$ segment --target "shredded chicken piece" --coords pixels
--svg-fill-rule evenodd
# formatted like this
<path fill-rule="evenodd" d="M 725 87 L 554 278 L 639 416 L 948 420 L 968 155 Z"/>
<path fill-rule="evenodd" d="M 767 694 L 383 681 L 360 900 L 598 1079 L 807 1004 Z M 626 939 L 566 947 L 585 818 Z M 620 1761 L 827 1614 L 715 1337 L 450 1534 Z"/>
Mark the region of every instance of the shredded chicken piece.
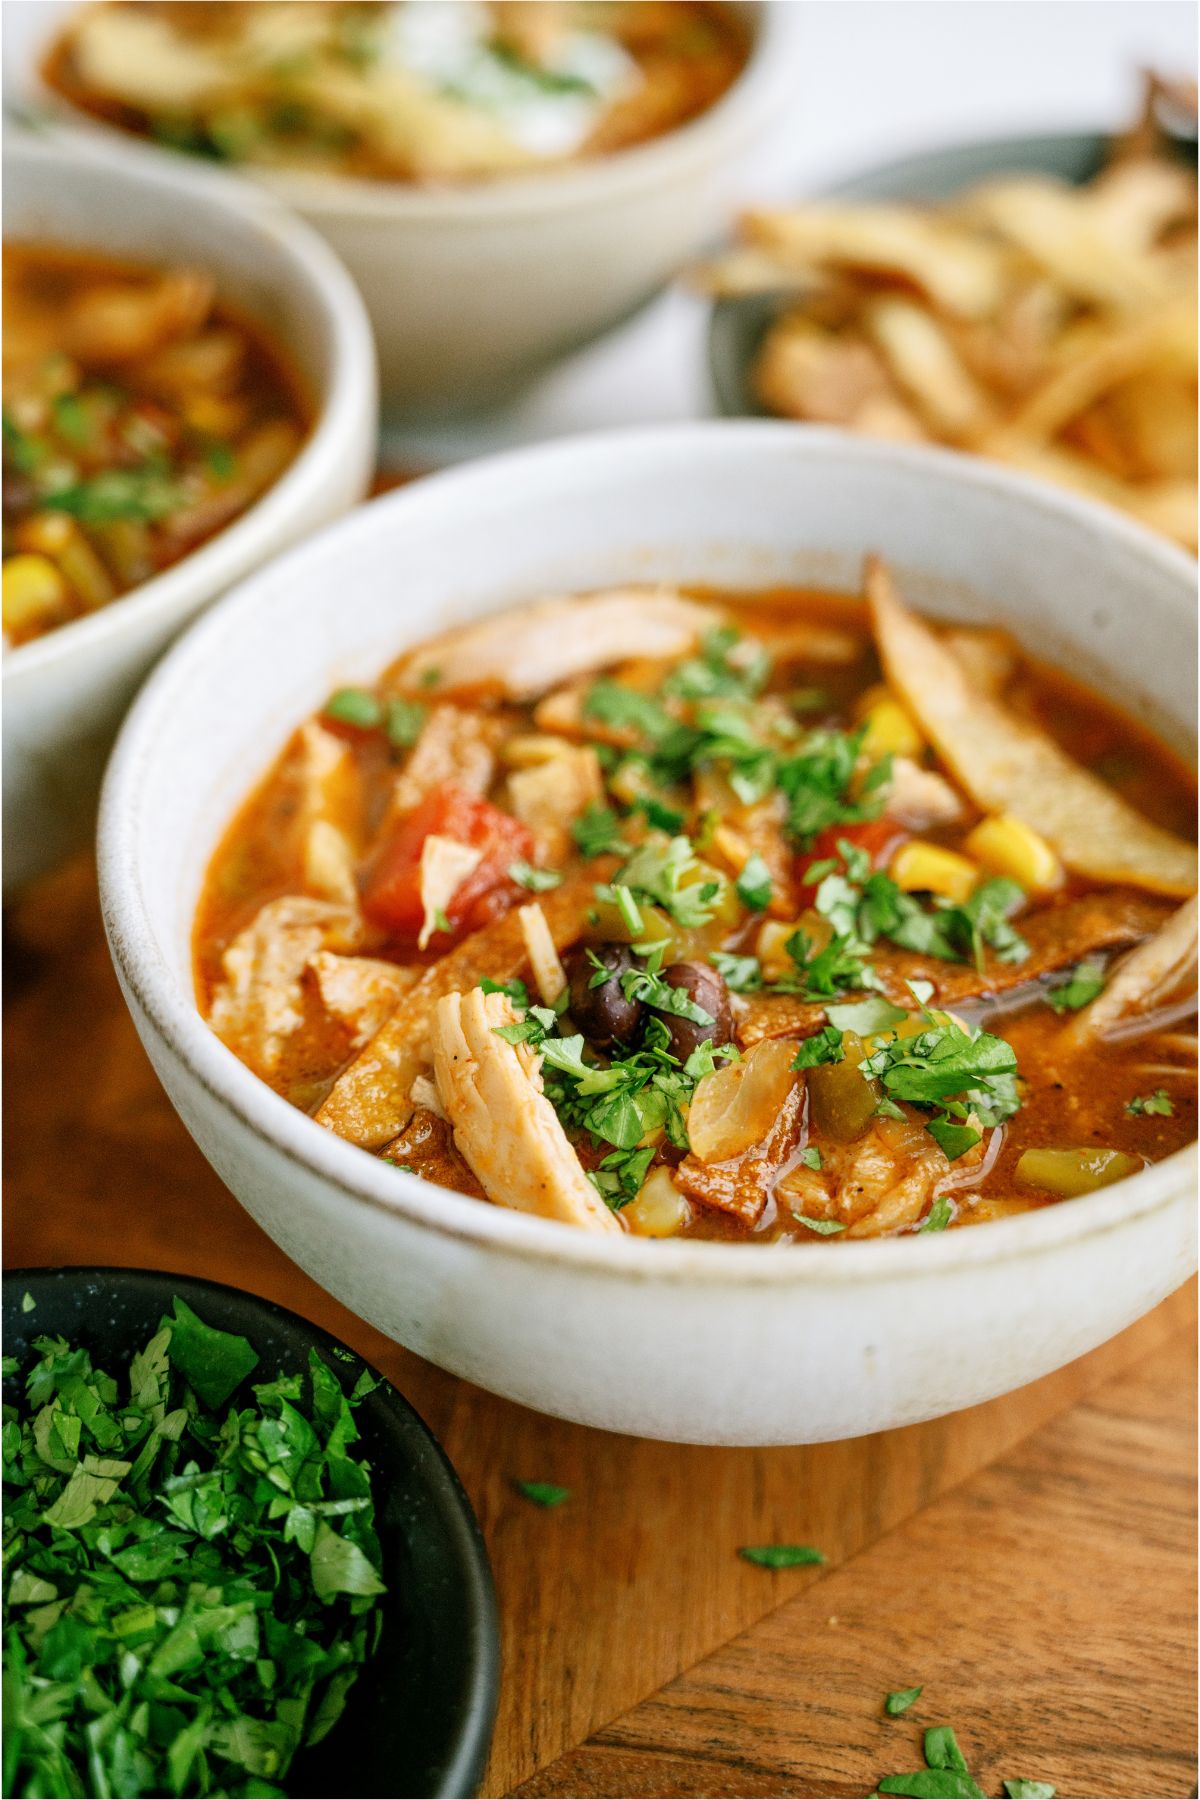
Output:
<path fill-rule="evenodd" d="M 910 829 L 920 831 L 954 823 L 963 816 L 963 803 L 951 785 L 935 771 L 925 769 L 908 757 L 898 755 L 893 758 L 891 784 L 887 795 L 886 814 Z"/>
<path fill-rule="evenodd" d="M 514 700 L 529 701 L 572 679 L 636 657 L 671 659 L 686 654 L 705 631 L 718 622 L 719 613 L 670 589 L 626 587 L 584 597 L 551 597 L 456 630 L 425 644 L 397 665 L 394 678 L 407 692 L 435 682 L 440 692 L 472 691 L 499 692 Z"/>
<path fill-rule="evenodd" d="M 1101 951 L 1131 945 L 1159 929 L 1166 915 L 1162 902 L 1130 890 L 1095 893 L 1047 907 L 1017 921 L 1030 953 L 1021 963 L 1003 963 L 989 953 L 981 970 L 966 962 L 948 962 L 880 942 L 874 946 L 871 959 L 883 993 L 897 1005 L 912 1005 L 911 981 L 927 981 L 932 987 L 931 1003 L 942 1008 L 980 997 L 1005 993 Z M 745 1048 L 765 1037 L 806 1036 L 821 1028 L 826 1018 L 824 1005 L 790 995 L 751 995 L 737 1029 L 738 1043 Z"/>
<path fill-rule="evenodd" d="M 822 1168 L 814 1171 L 800 1164 L 780 1182 L 780 1197 L 796 1215 L 844 1224 L 847 1239 L 891 1235 L 913 1228 L 929 1208 L 952 1169 L 960 1174 L 981 1161 L 985 1149 L 982 1141 L 952 1164 L 925 1131 L 909 1121 L 880 1120 L 862 1139 L 850 1145 L 822 1144 Z"/>
<path fill-rule="evenodd" d="M 591 747 L 566 746 L 557 754 L 533 766 L 512 772 L 507 780 L 511 812 L 532 830 L 538 860 L 554 868 L 563 862 L 571 848 L 570 825 L 592 806 L 604 803 L 605 793 L 603 777 L 596 753 Z"/>
<path fill-rule="evenodd" d="M 412 810 L 434 790 L 449 782 L 480 797 L 486 795 L 495 775 L 497 747 L 501 726 L 487 715 L 446 704 L 434 707 L 425 723 L 406 764 L 396 779 L 385 823 Z"/>
<path fill-rule="evenodd" d="M 347 1027 L 351 1034 L 352 1048 L 356 1050 L 376 1032 L 393 1009 L 401 994 L 413 986 L 418 978 L 418 971 L 375 958 L 338 955 L 322 950 L 311 958 L 306 973 L 316 987 L 320 1002 L 328 1014 Z"/>
<path fill-rule="evenodd" d="M 268 902 L 225 951 L 222 962 L 225 977 L 214 993 L 208 1020 L 219 1036 L 258 1073 L 268 1076 L 277 1068 L 289 1037 L 303 1024 L 305 1015 L 303 977 L 320 951 L 352 952 L 361 941 L 363 926 L 356 910 L 304 896 L 287 896 Z"/>
<path fill-rule="evenodd" d="M 467 938 L 425 972 L 351 1064 L 341 1073 L 315 1117 L 335 1134 L 368 1148 L 379 1148 L 402 1130 L 412 1114 L 411 1085 L 417 1074 L 429 1063 L 429 1036 L 436 1002 L 445 994 L 475 987 L 484 976 L 501 983 L 520 975 L 528 967 L 528 950 L 518 913 L 509 913 Z M 613 857 L 594 860 L 588 870 L 542 898 L 541 908 L 557 951 L 570 948 L 582 934 L 586 910 L 593 901 L 593 883 L 609 879 L 617 863 Z"/>
<path fill-rule="evenodd" d="M 1159 930 L 1124 958 L 1111 975 L 1103 991 L 1066 1028 L 1075 1043 L 1127 1037 L 1175 1000 L 1184 1010 L 1195 1002 L 1197 973 L 1197 901 L 1193 898 L 1169 917 Z"/>
<path fill-rule="evenodd" d="M 437 1090 L 453 1128 L 455 1146 L 480 1181 L 488 1198 L 497 1204 L 596 1231 L 619 1233 L 623 1228 L 587 1178 L 550 1102 L 537 1089 L 516 1048 L 496 1035 L 496 1028 L 514 1022 L 515 1014 L 507 996 L 474 989 L 467 993 L 449 993 L 438 1002 L 431 1034 Z"/>

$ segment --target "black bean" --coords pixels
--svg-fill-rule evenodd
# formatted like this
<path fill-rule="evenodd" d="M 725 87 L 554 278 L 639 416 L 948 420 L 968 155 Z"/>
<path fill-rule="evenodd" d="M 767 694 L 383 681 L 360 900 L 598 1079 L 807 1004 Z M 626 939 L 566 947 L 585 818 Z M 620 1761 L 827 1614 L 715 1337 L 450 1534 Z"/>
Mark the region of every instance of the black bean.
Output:
<path fill-rule="evenodd" d="M 592 1044 L 603 1049 L 617 1043 L 626 1044 L 632 1041 L 640 1025 L 644 1010 L 642 1002 L 625 998 L 619 979 L 624 972 L 637 966 L 629 946 L 621 943 L 603 943 L 574 953 L 566 963 L 570 994 L 570 1012 L 575 1023 Z M 590 985 L 599 972 L 593 957 L 611 972 L 610 977 L 597 985 Z"/>
<path fill-rule="evenodd" d="M 660 1014 L 670 1033 L 672 1054 L 683 1063 L 703 1042 L 710 1041 L 720 1047 L 733 1039 L 733 1020 L 729 992 L 723 977 L 708 964 L 689 960 L 670 965 L 662 973 L 662 979 L 668 984 L 684 991 L 692 1001 L 713 1018 L 713 1025 L 706 1025 L 672 1014 Z"/>

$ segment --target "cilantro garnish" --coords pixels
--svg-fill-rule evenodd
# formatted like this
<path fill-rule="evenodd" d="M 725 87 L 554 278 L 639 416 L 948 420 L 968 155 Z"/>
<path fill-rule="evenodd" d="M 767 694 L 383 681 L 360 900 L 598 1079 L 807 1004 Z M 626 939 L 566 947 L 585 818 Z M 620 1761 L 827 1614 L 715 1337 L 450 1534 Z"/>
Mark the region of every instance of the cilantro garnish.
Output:
<path fill-rule="evenodd" d="M 176 1298 L 173 1313 L 116 1378 L 95 1366 L 87 1350 L 47 1336 L 34 1340 L 38 1359 L 25 1375 L 26 1400 L 7 1411 L 4 1429 L 6 1612 L 6 1792 L 53 1794 L 278 1794 L 296 1752 L 329 1733 L 379 1635 L 380 1558 L 368 1466 L 355 1453 L 355 1407 L 376 1382 L 364 1372 L 350 1392 L 314 1351 L 306 1373 L 247 1386 L 260 1358 L 244 1338 L 214 1329 Z"/>
<path fill-rule="evenodd" d="M 1160 1088 L 1147 1096 L 1136 1096 L 1125 1105 L 1125 1112 L 1131 1116 L 1173 1116 L 1174 1106 L 1165 1089 Z"/>
<path fill-rule="evenodd" d="M 88 526 L 128 519 L 151 523 L 165 517 L 180 506 L 180 491 L 177 483 L 154 463 L 130 470 L 109 469 L 42 495 L 38 503 L 46 510 L 66 512 Z"/>
<path fill-rule="evenodd" d="M 582 712 L 585 719 L 594 719 L 615 728 L 632 730 L 640 737 L 654 741 L 675 728 L 675 721 L 659 702 L 652 697 L 607 678 L 593 682 L 584 698 Z"/>
<path fill-rule="evenodd" d="M 918 1233 L 941 1231 L 947 1228 L 953 1215 L 953 1205 L 947 1196 L 943 1195 L 935 1199 L 926 1217 L 918 1227 Z M 927 1128 L 941 1144 L 942 1141 L 933 1127 L 943 1122 L 935 1120 Z M 978 1133 L 971 1132 L 972 1143 L 964 1146 L 969 1149 L 974 1142 L 978 1142 Z M 951 1152 L 943 1146 L 944 1151 L 952 1161 Z"/>
<path fill-rule="evenodd" d="M 1047 990 L 1043 996 L 1046 1003 L 1058 1013 L 1079 1009 L 1093 1000 L 1102 992 L 1105 984 L 1105 973 L 1103 963 L 1095 960 L 1087 960 L 1077 965 L 1070 971 L 1066 980 Z"/>
<path fill-rule="evenodd" d="M 699 865 L 691 844 L 685 836 L 668 839 L 650 838 L 632 852 L 614 879 L 611 889 L 597 888 L 597 898 L 610 901 L 624 887 L 638 902 L 659 906 L 683 927 L 701 926 L 712 919 L 722 883 L 716 879 L 693 879 Z M 636 932 L 641 930 L 640 921 L 630 927 Z"/>
<path fill-rule="evenodd" d="M 839 1234 L 845 1230 L 846 1226 L 841 1222 L 824 1219 L 816 1219 L 803 1215 L 796 1214 L 795 1218 L 797 1223 L 818 1235 L 827 1236 Z"/>
<path fill-rule="evenodd" d="M 800 1155 L 800 1163 L 811 1170 L 818 1171 L 823 1167 L 823 1161 L 820 1149 L 814 1145 L 808 1145 Z"/>
<path fill-rule="evenodd" d="M 788 799 L 788 830 L 805 847 L 818 833 L 832 826 L 859 822 L 876 817 L 882 809 L 890 779 L 890 759 L 885 759 L 869 770 L 855 797 L 850 797 L 866 731 L 863 726 L 851 734 L 828 729 L 812 731 L 798 750 L 778 766 L 777 784 Z"/>
<path fill-rule="evenodd" d="M 893 1717 L 899 1716 L 908 1710 L 920 1696 L 923 1690 L 922 1684 L 908 1689 L 892 1691 L 887 1694 L 884 1705 L 886 1714 Z"/>
<path fill-rule="evenodd" d="M 478 984 L 485 994 L 498 992 L 507 995 L 517 1009 L 528 1010 L 530 1002 L 527 986 L 521 979 L 515 978 L 505 983 L 499 983 L 484 975 Z"/>
<path fill-rule="evenodd" d="M 1053 1800 L 1057 1789 L 1051 1784 L 1043 1782 L 1018 1778 L 1004 1780 L 1003 1785 L 1009 1800 Z"/>
<path fill-rule="evenodd" d="M 759 853 L 753 851 L 742 868 L 736 882 L 736 892 L 743 905 L 750 911 L 763 911 L 770 903 L 772 892 L 772 879 L 770 871 Z"/>
<path fill-rule="evenodd" d="M 383 719 L 384 729 L 389 740 L 396 748 L 408 748 L 415 744 L 427 719 L 427 708 L 419 702 L 396 698 L 388 702 Z"/>
<path fill-rule="evenodd" d="M 562 872 L 538 867 L 522 859 L 509 864 L 507 872 L 512 880 L 529 891 L 536 893 L 552 890 L 560 885 L 564 878 Z"/>
<path fill-rule="evenodd" d="M 364 729 L 377 729 L 384 721 L 384 709 L 379 697 L 366 688 L 346 687 L 337 690 L 331 695 L 324 708 L 325 715 L 340 722 Z"/>
<path fill-rule="evenodd" d="M 1005 1040 L 982 1031 L 970 1032 L 942 1013 L 927 1013 L 928 1028 L 912 1036 L 892 1039 L 859 1064 L 862 1071 L 880 1081 L 888 1103 L 904 1102 L 938 1111 L 925 1126 L 951 1161 L 972 1148 L 981 1140 L 979 1128 L 997 1125 L 1020 1108 L 1016 1085 L 1017 1067 L 1015 1052 Z M 942 1228 L 927 1221 L 924 1229 Z"/>
<path fill-rule="evenodd" d="M 673 669 L 664 682 L 664 693 L 686 700 L 715 698 L 734 699 L 752 699 L 760 693 L 770 675 L 771 661 L 765 649 L 749 640 L 743 640 L 734 627 L 718 627 L 705 634 L 701 641 L 699 657 L 682 662 Z M 740 654 L 735 653 L 739 644 L 743 647 Z"/>
<path fill-rule="evenodd" d="M 744 994 L 760 990 L 763 985 L 763 974 L 758 958 L 751 955 L 739 955 L 715 950 L 710 956 L 711 963 L 724 980 L 730 991 Z"/>
<path fill-rule="evenodd" d="M 836 1027 L 826 1026 L 820 1031 L 801 1041 L 791 1067 L 798 1070 L 830 1063 L 837 1063 L 844 1060 L 842 1034 Z"/>
<path fill-rule="evenodd" d="M 620 835 L 620 820 L 612 809 L 593 804 L 571 825 L 571 834 L 581 854 L 590 859 L 606 853 L 624 853 L 628 847 Z"/>
<path fill-rule="evenodd" d="M 546 1510 L 559 1506 L 569 1498 L 571 1489 L 550 1483 L 516 1480 L 513 1485 L 523 1497 Z"/>
<path fill-rule="evenodd" d="M 805 1545 L 772 1544 L 759 1546 L 744 1546 L 739 1548 L 739 1555 L 745 1560 L 761 1567 L 776 1569 L 824 1564 L 826 1560 L 825 1554 L 818 1549 Z"/>

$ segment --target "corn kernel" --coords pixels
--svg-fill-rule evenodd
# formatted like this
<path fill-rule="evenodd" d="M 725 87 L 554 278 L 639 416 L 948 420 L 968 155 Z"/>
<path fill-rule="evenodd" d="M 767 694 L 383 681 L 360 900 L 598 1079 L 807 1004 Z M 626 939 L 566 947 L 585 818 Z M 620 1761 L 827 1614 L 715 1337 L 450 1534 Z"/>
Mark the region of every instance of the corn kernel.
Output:
<path fill-rule="evenodd" d="M 16 554 L 4 561 L 2 577 L 2 618 L 4 631 L 15 633 L 29 631 L 54 614 L 64 601 L 66 593 L 65 583 L 58 569 L 47 557 L 32 553 Z"/>
<path fill-rule="evenodd" d="M 978 867 L 966 858 L 936 845 L 916 840 L 912 840 L 901 847 L 892 860 L 889 870 L 891 877 L 902 890 L 934 893 L 955 903 L 961 903 L 969 897 L 977 883 L 979 875 Z"/>
<path fill-rule="evenodd" d="M 884 687 L 878 686 L 871 689 L 863 696 L 858 709 L 859 720 L 866 726 L 862 753 L 872 762 L 879 762 L 885 755 L 920 756 L 924 746 L 922 737 L 908 710 Z"/>
<path fill-rule="evenodd" d="M 740 833 L 723 824 L 718 824 L 713 829 L 710 842 L 712 850 L 736 873 L 740 873 L 751 853 L 750 845 Z"/>
<path fill-rule="evenodd" d="M 1059 888 L 1063 879 L 1062 865 L 1050 845 L 1024 822 L 1008 813 L 987 817 L 973 829 L 966 841 L 966 847 L 974 858 L 992 873 L 1012 878 L 1031 894 L 1044 894 Z"/>
<path fill-rule="evenodd" d="M 634 1233 L 653 1237 L 667 1237 L 675 1234 L 691 1219 L 691 1208 L 688 1200 L 675 1185 L 667 1168 L 661 1166 L 652 1172 L 632 1201 L 622 1209 L 622 1217 Z"/>
<path fill-rule="evenodd" d="M 760 963 L 764 977 L 770 982 L 793 970 L 795 966 L 786 948 L 787 942 L 801 927 L 797 921 L 786 921 L 768 920 L 760 927 L 755 944 L 755 951 Z"/>
<path fill-rule="evenodd" d="M 572 751 L 575 747 L 559 736 L 537 733 L 519 733 L 508 739 L 502 749 L 503 760 L 509 767 L 521 769 L 536 767 Z"/>

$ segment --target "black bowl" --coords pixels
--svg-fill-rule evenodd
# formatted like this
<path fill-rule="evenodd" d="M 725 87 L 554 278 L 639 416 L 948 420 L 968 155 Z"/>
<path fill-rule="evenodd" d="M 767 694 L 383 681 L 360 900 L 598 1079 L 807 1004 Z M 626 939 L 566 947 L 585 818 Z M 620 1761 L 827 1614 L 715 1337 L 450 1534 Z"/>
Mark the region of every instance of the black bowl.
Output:
<path fill-rule="evenodd" d="M 298 1756 L 287 1779 L 293 1796 L 469 1796 L 479 1785 L 491 1737 L 498 1691 L 499 1646 L 494 1592 L 487 1553 L 469 1502 L 447 1458 L 414 1410 L 385 1380 L 360 1405 L 355 1416 L 371 1466 L 389 1598 L 380 1645 L 351 1691 L 344 1715 L 325 1741 Z M 205 1280 L 120 1267 L 9 1271 L 3 1281 L 4 1349 L 25 1370 L 35 1336 L 56 1335 L 85 1344 L 99 1365 L 110 1370 L 146 1344 L 177 1294 L 208 1324 L 246 1336 L 260 1354 L 258 1380 L 306 1371 L 309 1349 L 316 1349 L 347 1388 L 367 1365 L 338 1341 L 293 1313 L 247 1293 Z M 17 1398 L 17 1380 L 5 1382 L 5 1399 Z M 36 1304 L 23 1311 L 26 1293 Z"/>

